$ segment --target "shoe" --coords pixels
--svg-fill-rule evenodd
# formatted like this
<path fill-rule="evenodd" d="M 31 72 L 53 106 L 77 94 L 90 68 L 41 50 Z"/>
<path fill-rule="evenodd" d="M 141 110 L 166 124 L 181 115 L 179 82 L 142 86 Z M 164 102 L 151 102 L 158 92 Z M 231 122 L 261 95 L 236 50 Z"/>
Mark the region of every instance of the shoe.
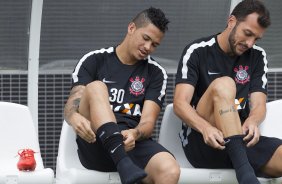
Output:
<path fill-rule="evenodd" d="M 36 166 L 36 162 L 34 157 L 34 153 L 36 153 L 31 149 L 21 149 L 23 150 L 19 150 L 18 155 L 20 156 L 19 160 L 17 164 L 17 168 L 21 171 L 34 171 Z"/>

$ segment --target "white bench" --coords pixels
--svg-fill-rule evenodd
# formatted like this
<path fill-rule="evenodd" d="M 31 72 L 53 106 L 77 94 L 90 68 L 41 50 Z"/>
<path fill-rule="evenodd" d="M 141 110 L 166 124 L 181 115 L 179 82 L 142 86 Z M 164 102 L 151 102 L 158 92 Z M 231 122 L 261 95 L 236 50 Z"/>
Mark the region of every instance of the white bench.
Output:
<path fill-rule="evenodd" d="M 159 143 L 161 144 L 173 153 L 181 167 L 181 173 L 179 183 L 188 184 L 206 184 L 210 183 L 223 184 L 237 184 L 235 173 L 233 169 L 205 169 L 193 168 L 186 158 L 186 157 L 182 148 L 182 144 L 179 137 L 179 133 L 181 130 L 182 122 L 174 113 L 173 108 L 173 104 L 169 104 L 166 108 L 164 114 L 161 125 L 159 139 Z M 267 136 L 277 137 L 282 139 L 282 134 L 281 132 L 282 128 L 281 115 L 282 104 L 282 100 L 279 100 L 267 103 L 267 113 L 265 121 L 262 124 L 260 128 L 261 134 Z M 275 179 L 271 179 L 259 178 L 259 180 L 262 184 L 273 183 L 281 184 L 282 178 Z"/>
<path fill-rule="evenodd" d="M 38 136 L 32 119 L 31 114 L 27 106 L 22 105 L 13 103 L 5 102 L 0 102 L 0 149 L 1 147 L 0 156 L 0 183 L 3 184 L 52 184 L 54 181 L 54 173 L 52 169 L 48 168 L 44 168 L 40 150 Z M 36 167 L 34 171 L 29 172 L 19 171 L 17 168 L 17 163 L 19 159 L 18 152 L 21 149 L 25 149 L 28 148 L 33 149 L 36 153 L 34 154 L 36 162 Z"/>
<path fill-rule="evenodd" d="M 82 165 L 78 157 L 77 151 L 76 136 L 74 131 L 71 126 L 68 125 L 66 121 L 64 121 L 63 124 L 60 138 L 58 154 L 57 158 L 56 175 L 56 184 L 110 184 L 121 183 L 120 180 L 118 172 L 103 172 L 92 170 L 85 169 Z"/>

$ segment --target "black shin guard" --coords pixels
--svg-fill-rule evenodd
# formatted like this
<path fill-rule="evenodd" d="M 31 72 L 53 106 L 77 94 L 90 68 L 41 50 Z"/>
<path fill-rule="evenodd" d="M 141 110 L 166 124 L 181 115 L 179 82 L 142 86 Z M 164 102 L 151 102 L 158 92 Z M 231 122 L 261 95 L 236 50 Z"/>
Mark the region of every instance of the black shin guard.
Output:
<path fill-rule="evenodd" d="M 123 142 L 123 138 L 122 134 L 121 134 L 117 124 L 113 122 L 111 122 L 104 124 L 98 128 L 97 132 L 97 136 L 100 141 L 105 149 L 110 155 L 117 168 L 118 173 L 119 173 L 122 184 L 133 184 L 140 181 L 145 177 L 147 176 L 143 169 L 141 169 L 132 162 L 132 161 L 127 155 L 125 151 Z"/>
<path fill-rule="evenodd" d="M 246 147 L 243 141 L 243 135 L 237 135 L 226 138 L 225 139 L 229 141 L 226 145 L 226 150 L 231 160 L 236 173 L 237 181 L 238 179 L 239 184 L 258 184 L 260 183 L 257 178 L 252 167 L 249 162 L 247 156 L 246 151 Z"/>

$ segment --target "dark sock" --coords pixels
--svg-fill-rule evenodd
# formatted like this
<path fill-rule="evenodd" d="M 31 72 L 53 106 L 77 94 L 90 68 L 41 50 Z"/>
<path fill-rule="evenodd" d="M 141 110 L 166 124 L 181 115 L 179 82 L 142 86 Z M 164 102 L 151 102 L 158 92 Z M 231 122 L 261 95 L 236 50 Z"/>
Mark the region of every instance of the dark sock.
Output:
<path fill-rule="evenodd" d="M 124 184 L 132 184 L 136 182 L 140 181 L 145 177 L 147 176 L 143 169 L 141 169 L 133 163 L 131 159 L 128 157 L 124 147 L 122 134 L 121 134 L 117 124 L 113 122 L 103 124 L 101 127 L 98 128 L 97 133 L 96 133 L 98 138 L 101 142 L 103 146 L 107 151 L 111 157 L 116 166 L 120 176 L 121 182 Z"/>
<path fill-rule="evenodd" d="M 248 160 L 246 152 L 246 147 L 243 141 L 243 135 L 236 135 L 224 139 L 228 141 L 226 141 L 226 150 L 231 160 L 236 173 L 237 181 L 238 179 L 239 184 L 260 184 L 255 174 L 253 169 Z"/>
<path fill-rule="evenodd" d="M 120 160 L 127 156 L 127 155 L 124 149 L 123 142 L 123 138 L 122 134 L 121 134 L 117 124 L 113 122 L 111 122 L 104 124 L 98 128 L 97 132 L 97 136 L 103 145 L 103 146 L 107 151 L 110 155 L 116 166 Z"/>
<path fill-rule="evenodd" d="M 134 184 L 141 181 L 141 180 L 147 176 L 147 175 L 144 170 L 140 169 L 139 167 L 135 165 L 129 157 L 126 157 L 122 159 L 117 166 L 117 169 L 119 173 L 121 179 L 121 183 L 124 184 Z"/>

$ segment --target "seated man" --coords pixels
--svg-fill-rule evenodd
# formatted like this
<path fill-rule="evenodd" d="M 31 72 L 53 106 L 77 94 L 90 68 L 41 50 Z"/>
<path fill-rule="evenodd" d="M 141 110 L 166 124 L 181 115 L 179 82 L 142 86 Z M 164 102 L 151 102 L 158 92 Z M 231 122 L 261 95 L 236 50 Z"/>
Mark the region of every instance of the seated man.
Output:
<path fill-rule="evenodd" d="M 77 135 L 78 155 L 83 166 L 90 169 L 106 172 L 118 171 L 122 183 L 127 184 L 132 184 L 141 181 L 145 183 L 167 183 L 174 184 L 178 182 L 180 172 L 180 168 L 174 157 L 163 147 L 150 138 L 152 133 L 164 100 L 166 91 L 167 75 L 165 70 L 155 61 L 148 55 L 153 52 L 160 43 L 167 28 L 168 20 L 160 9 L 151 7 L 138 14 L 128 26 L 127 33 L 122 43 L 116 46 L 98 50 L 89 53 L 82 57 L 75 68 L 72 77 L 73 85 L 69 97 L 65 106 L 65 119 L 73 128 Z"/>
<path fill-rule="evenodd" d="M 235 7 L 228 20 L 225 30 L 221 33 L 197 40 L 187 46 L 184 50 L 178 67 L 174 100 L 174 111 L 184 122 L 183 130 L 180 135 L 182 140 L 184 150 L 187 158 L 192 165 L 197 168 L 234 168 L 235 170 L 237 179 L 240 184 L 257 184 L 259 182 L 256 176 L 264 176 L 277 177 L 282 176 L 282 140 L 260 136 L 258 126 L 264 120 L 266 112 L 267 76 L 267 64 L 266 53 L 262 48 L 255 45 L 255 42 L 262 37 L 266 29 L 270 24 L 270 20 L 269 13 L 265 6 L 259 0 L 244 0 Z"/>

